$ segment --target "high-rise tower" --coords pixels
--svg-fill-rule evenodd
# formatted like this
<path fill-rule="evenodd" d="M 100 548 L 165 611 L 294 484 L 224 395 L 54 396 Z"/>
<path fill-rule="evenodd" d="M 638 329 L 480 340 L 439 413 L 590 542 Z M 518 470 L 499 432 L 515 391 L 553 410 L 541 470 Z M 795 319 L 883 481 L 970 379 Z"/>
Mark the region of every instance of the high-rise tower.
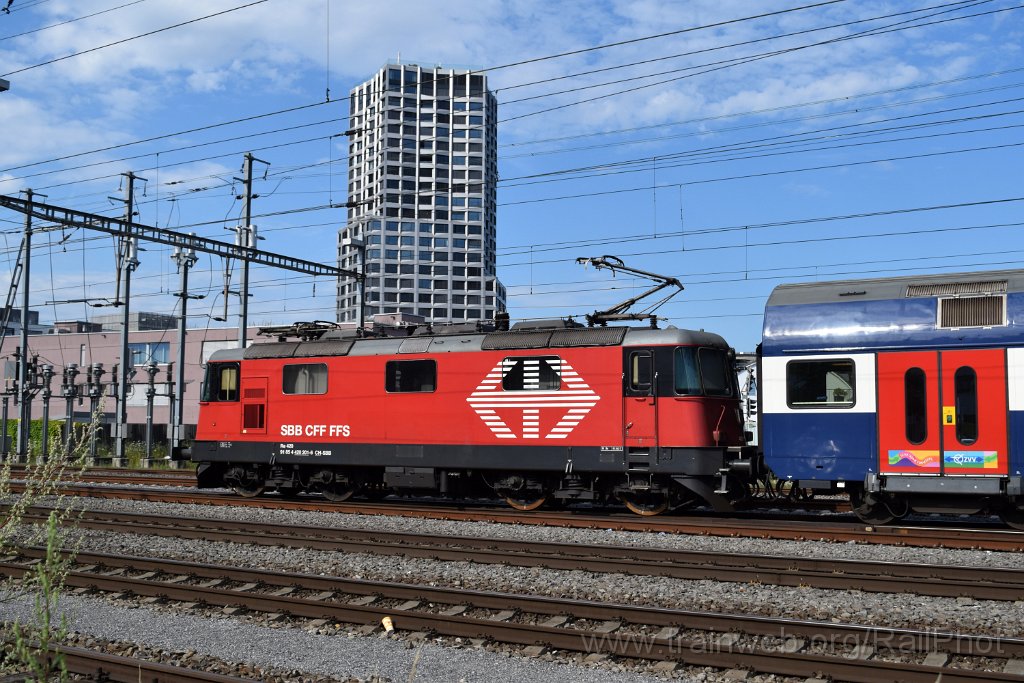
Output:
<path fill-rule="evenodd" d="M 364 244 L 366 263 L 365 317 L 378 313 L 404 313 L 420 315 L 433 322 L 485 320 L 506 309 L 506 291 L 496 277 L 496 260 L 497 103 L 482 74 L 440 67 L 388 64 L 369 80 L 350 92 L 348 199 L 350 204 L 347 223 L 339 232 L 338 260 L 341 267 L 359 270 L 360 249 L 349 245 L 352 239 Z M 338 285 L 337 312 L 340 323 L 359 320 L 359 285 L 348 282 Z"/>

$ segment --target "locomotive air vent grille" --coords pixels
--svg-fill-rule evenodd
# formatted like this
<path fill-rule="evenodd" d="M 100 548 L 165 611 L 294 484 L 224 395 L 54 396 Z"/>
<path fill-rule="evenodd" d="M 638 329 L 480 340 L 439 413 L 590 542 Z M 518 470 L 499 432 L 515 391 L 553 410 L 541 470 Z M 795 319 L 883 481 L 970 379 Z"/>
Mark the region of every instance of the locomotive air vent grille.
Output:
<path fill-rule="evenodd" d="M 299 343 L 294 355 L 297 357 L 311 357 L 340 356 L 347 355 L 355 342 L 351 339 L 330 339 L 328 340 L 323 340 L 304 342 Z"/>
<path fill-rule="evenodd" d="M 986 294 L 1005 294 L 1007 290 L 1007 280 L 993 281 L 959 282 L 930 284 L 908 285 L 906 297 L 951 296 Z"/>
<path fill-rule="evenodd" d="M 947 298 L 938 300 L 938 308 L 939 328 L 988 327 L 1006 325 L 1005 304 L 1005 296 L 976 296 L 972 297 Z"/>
<path fill-rule="evenodd" d="M 624 338 L 628 328 L 624 327 L 611 327 L 609 328 L 587 328 L 558 330 L 553 333 L 549 344 L 553 347 L 611 346 L 621 344 Z"/>
<path fill-rule="evenodd" d="M 432 338 L 426 337 L 421 337 L 419 338 L 412 338 L 402 341 L 398 351 L 400 354 L 409 353 L 422 353 L 426 352 L 432 341 Z"/>
<path fill-rule="evenodd" d="M 258 343 L 246 348 L 243 354 L 243 359 L 252 359 L 275 358 L 283 357 L 287 358 L 293 356 L 298 345 L 296 342 L 272 342 L 268 343 Z"/>
<path fill-rule="evenodd" d="M 481 350 L 538 349 L 548 347 L 552 331 L 529 331 L 523 332 L 512 331 L 508 332 L 499 332 L 487 334 L 481 344 Z"/>
<path fill-rule="evenodd" d="M 243 391 L 243 399 L 260 399 L 265 398 L 266 393 L 264 388 L 248 388 Z"/>

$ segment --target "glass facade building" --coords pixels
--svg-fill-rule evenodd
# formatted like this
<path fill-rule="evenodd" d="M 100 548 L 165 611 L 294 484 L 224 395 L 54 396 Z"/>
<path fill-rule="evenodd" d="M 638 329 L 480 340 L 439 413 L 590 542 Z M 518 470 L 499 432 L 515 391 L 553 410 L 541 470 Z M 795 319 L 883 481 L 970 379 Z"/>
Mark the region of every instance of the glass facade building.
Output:
<path fill-rule="evenodd" d="M 350 92 L 348 191 L 349 207 L 346 225 L 339 231 L 338 260 L 340 267 L 359 270 L 362 250 L 366 257 L 365 317 L 383 313 L 415 314 L 435 323 L 487 320 L 506 309 L 506 291 L 496 277 L 497 104 L 484 75 L 463 70 L 390 64 Z M 359 319 L 359 284 L 342 280 L 337 293 L 338 322 L 353 322 Z"/>

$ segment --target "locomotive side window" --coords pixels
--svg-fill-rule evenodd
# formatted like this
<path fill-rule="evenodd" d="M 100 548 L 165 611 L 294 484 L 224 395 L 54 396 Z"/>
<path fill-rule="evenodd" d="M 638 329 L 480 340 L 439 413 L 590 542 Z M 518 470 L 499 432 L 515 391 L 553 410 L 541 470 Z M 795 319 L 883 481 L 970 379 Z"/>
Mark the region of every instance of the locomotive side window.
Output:
<path fill-rule="evenodd" d="M 916 367 L 907 370 L 904 377 L 906 438 L 911 444 L 918 445 L 924 442 L 927 438 L 927 396 L 926 375 L 923 369 Z"/>
<path fill-rule="evenodd" d="M 630 353 L 629 368 L 629 385 L 630 389 L 635 390 L 645 391 L 650 389 L 653 379 L 653 356 L 651 352 L 644 351 Z"/>
<path fill-rule="evenodd" d="M 201 400 L 205 402 L 223 402 L 239 400 L 238 386 L 239 374 L 239 365 L 235 363 L 210 363 L 207 367 Z"/>
<path fill-rule="evenodd" d="M 786 367 L 786 381 L 787 405 L 792 408 L 849 408 L 855 404 L 855 363 L 849 359 L 807 360 L 789 362 Z"/>
<path fill-rule="evenodd" d="M 386 362 L 386 392 L 391 393 L 420 392 L 432 392 L 436 390 L 437 382 L 436 362 L 432 360 L 399 360 Z"/>
<path fill-rule="evenodd" d="M 317 364 L 292 364 L 283 366 L 283 377 L 282 390 L 284 394 L 294 395 L 325 394 L 327 390 L 327 364 L 319 363 Z"/>
<path fill-rule="evenodd" d="M 955 407 L 956 415 L 956 438 L 962 445 L 970 445 L 976 443 L 978 436 L 977 383 L 977 376 L 973 368 L 965 366 L 957 369 L 954 375 Z"/>
<path fill-rule="evenodd" d="M 697 347 L 677 347 L 674 354 L 674 385 L 675 393 L 679 395 L 698 395 L 702 393 L 701 383 L 697 358 Z"/>
<path fill-rule="evenodd" d="M 505 391 L 537 390 L 544 391 L 558 391 L 562 383 L 557 369 L 561 364 L 560 358 L 556 356 L 545 356 L 543 357 L 513 357 L 505 358 L 502 363 L 504 375 L 502 381 L 502 386 Z"/>
<path fill-rule="evenodd" d="M 733 396 L 734 376 L 729 362 L 727 353 L 722 349 L 706 348 L 701 348 L 698 352 L 699 363 L 704 392 L 707 396 L 728 397 Z"/>

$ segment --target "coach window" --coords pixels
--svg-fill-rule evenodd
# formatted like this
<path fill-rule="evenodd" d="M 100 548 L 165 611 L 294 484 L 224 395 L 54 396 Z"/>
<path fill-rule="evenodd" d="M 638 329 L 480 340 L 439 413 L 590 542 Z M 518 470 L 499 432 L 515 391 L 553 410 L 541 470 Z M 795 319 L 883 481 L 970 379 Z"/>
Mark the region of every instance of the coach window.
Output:
<path fill-rule="evenodd" d="M 924 370 L 916 366 L 907 370 L 904 377 L 906 438 L 910 444 L 917 445 L 923 443 L 927 438 L 927 397 L 926 376 Z"/>
<path fill-rule="evenodd" d="M 702 394 L 696 347 L 679 347 L 675 349 L 674 368 L 675 378 L 674 383 L 675 393 L 679 395 L 698 395 Z"/>
<path fill-rule="evenodd" d="M 437 377 L 436 362 L 432 360 L 401 360 L 399 361 L 387 361 L 386 366 L 386 392 L 391 393 L 422 392 L 435 392 L 437 384 Z"/>
<path fill-rule="evenodd" d="M 295 395 L 323 394 L 327 393 L 327 364 L 319 363 L 317 364 L 293 364 L 285 365 L 283 369 L 283 382 L 282 389 L 284 394 Z"/>
<path fill-rule="evenodd" d="M 956 416 L 956 438 L 962 445 L 970 445 L 976 443 L 978 436 L 977 384 L 977 376 L 973 369 L 965 366 L 957 369 L 954 375 L 955 406 Z"/>
<path fill-rule="evenodd" d="M 504 374 L 502 381 L 502 386 L 505 391 L 537 390 L 542 391 L 556 391 L 560 389 L 561 381 L 557 370 L 560 366 L 560 358 L 556 356 L 545 357 L 513 357 L 505 358 L 502 365 Z"/>
<path fill-rule="evenodd" d="M 239 397 L 238 389 L 239 367 L 238 363 L 210 363 L 207 368 L 201 401 L 208 402 L 229 402 L 238 401 Z"/>
<path fill-rule="evenodd" d="M 849 359 L 829 359 L 827 360 L 805 360 L 788 362 L 786 369 L 786 381 L 787 405 L 792 408 L 849 408 L 855 405 L 855 363 Z"/>

